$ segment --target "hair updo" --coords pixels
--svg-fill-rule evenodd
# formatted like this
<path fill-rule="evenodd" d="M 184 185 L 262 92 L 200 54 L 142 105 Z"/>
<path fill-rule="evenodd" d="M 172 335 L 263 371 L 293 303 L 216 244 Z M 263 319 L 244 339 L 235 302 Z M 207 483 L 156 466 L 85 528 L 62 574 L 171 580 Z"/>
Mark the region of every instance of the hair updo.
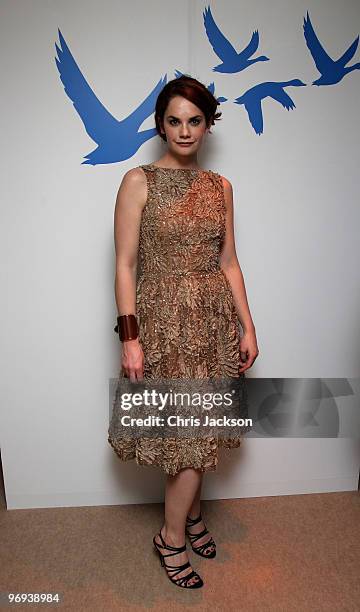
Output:
<path fill-rule="evenodd" d="M 220 103 L 216 99 L 212 93 L 207 89 L 205 85 L 196 79 L 188 75 L 183 75 L 170 81 L 165 85 L 158 96 L 155 108 L 155 123 L 157 132 L 162 139 L 166 142 L 166 135 L 161 133 L 160 127 L 163 122 L 165 111 L 171 99 L 178 95 L 184 97 L 198 107 L 203 113 L 205 117 L 207 127 L 214 125 L 216 120 L 219 120 L 222 113 L 216 111 L 217 107 Z"/>

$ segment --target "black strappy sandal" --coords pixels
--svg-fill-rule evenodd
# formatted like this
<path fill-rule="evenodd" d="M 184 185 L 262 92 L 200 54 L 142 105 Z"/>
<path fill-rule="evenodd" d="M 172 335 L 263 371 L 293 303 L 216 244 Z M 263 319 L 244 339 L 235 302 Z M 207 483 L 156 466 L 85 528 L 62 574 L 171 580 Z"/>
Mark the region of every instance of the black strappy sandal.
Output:
<path fill-rule="evenodd" d="M 154 546 L 160 557 L 161 565 L 170 571 L 171 575 L 166 571 L 169 578 L 176 585 L 183 588 L 200 588 L 204 584 L 201 578 L 194 570 L 187 575 L 177 578 L 174 577 L 191 565 L 189 561 L 180 566 L 173 566 L 165 564 L 164 558 L 178 554 L 178 553 L 186 551 L 186 544 L 178 548 L 166 544 L 163 538 L 160 530 L 159 534 L 162 544 L 162 546 L 157 543 L 154 535 L 153 542 Z M 168 550 L 176 551 L 164 555 L 160 552 L 159 547 Z M 199 580 L 190 585 L 189 586 L 187 581 L 196 576 Z"/>
<path fill-rule="evenodd" d="M 207 558 L 214 558 L 216 555 L 216 545 L 212 537 L 208 541 L 201 545 L 197 547 L 194 546 L 194 543 L 202 537 L 209 532 L 206 528 L 202 531 L 196 534 L 189 533 L 188 527 L 192 527 L 202 520 L 201 512 L 198 518 L 192 519 L 187 515 L 186 522 L 186 527 L 185 531 L 189 538 L 191 543 L 192 548 L 194 552 L 202 557 Z M 211 545 L 215 549 L 207 553 L 206 552 Z"/>

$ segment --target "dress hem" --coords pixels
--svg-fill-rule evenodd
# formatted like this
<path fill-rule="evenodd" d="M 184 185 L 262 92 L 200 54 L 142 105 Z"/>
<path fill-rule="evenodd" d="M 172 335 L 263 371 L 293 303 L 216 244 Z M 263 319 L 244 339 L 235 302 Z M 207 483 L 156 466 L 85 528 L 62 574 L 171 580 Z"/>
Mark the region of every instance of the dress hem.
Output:
<path fill-rule="evenodd" d="M 175 465 L 166 465 L 160 461 L 152 460 L 147 461 L 139 457 L 136 448 L 129 451 L 127 451 L 123 448 L 119 449 L 109 436 L 108 441 L 115 452 L 116 455 L 120 460 L 125 462 L 134 460 L 138 466 L 154 467 L 162 470 L 165 474 L 173 476 L 178 474 L 183 469 L 190 468 L 198 470 L 203 473 L 208 472 L 216 472 L 218 465 L 218 454 L 212 456 L 213 461 L 204 466 L 203 460 L 199 463 L 186 464 L 182 463 Z M 226 448 L 230 450 L 234 448 L 239 448 L 243 442 L 243 438 L 238 438 L 234 440 L 218 440 L 218 448 Z"/>

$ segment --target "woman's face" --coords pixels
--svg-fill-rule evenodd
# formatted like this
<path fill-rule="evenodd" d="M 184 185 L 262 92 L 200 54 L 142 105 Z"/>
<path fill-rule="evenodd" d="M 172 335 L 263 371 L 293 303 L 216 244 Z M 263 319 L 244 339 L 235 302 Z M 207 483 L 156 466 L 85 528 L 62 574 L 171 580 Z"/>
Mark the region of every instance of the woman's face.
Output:
<path fill-rule="evenodd" d="M 204 136 L 210 130 L 206 126 L 205 116 L 199 108 L 187 99 L 180 96 L 174 96 L 170 101 L 164 114 L 163 123 L 161 130 L 166 135 L 168 148 L 172 152 L 177 155 L 190 156 L 195 155 L 201 146 Z M 183 145 L 187 142 L 187 146 Z"/>

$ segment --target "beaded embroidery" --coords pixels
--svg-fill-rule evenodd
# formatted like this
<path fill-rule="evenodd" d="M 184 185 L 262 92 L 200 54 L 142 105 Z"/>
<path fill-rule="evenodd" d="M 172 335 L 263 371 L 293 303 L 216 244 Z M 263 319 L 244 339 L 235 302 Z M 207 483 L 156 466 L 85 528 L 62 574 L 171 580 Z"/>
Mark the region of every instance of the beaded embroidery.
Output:
<path fill-rule="evenodd" d="M 139 240 L 136 306 L 139 325 L 139 339 L 144 351 L 144 377 L 148 379 L 173 378 L 240 377 L 245 384 L 244 372 L 239 375 L 240 357 L 240 328 L 229 281 L 219 266 L 219 256 L 225 235 L 225 220 L 226 212 L 222 179 L 220 175 L 210 170 L 161 168 L 150 164 L 140 166 L 146 175 L 148 194 L 142 215 Z M 213 437 L 199 438 L 141 438 L 137 439 L 117 437 L 110 424 L 108 441 L 121 460 L 135 459 L 139 465 L 155 465 L 172 475 L 185 467 L 193 467 L 202 471 L 215 471 L 218 461 L 218 446 L 240 447 L 241 437 L 217 440 Z"/>

